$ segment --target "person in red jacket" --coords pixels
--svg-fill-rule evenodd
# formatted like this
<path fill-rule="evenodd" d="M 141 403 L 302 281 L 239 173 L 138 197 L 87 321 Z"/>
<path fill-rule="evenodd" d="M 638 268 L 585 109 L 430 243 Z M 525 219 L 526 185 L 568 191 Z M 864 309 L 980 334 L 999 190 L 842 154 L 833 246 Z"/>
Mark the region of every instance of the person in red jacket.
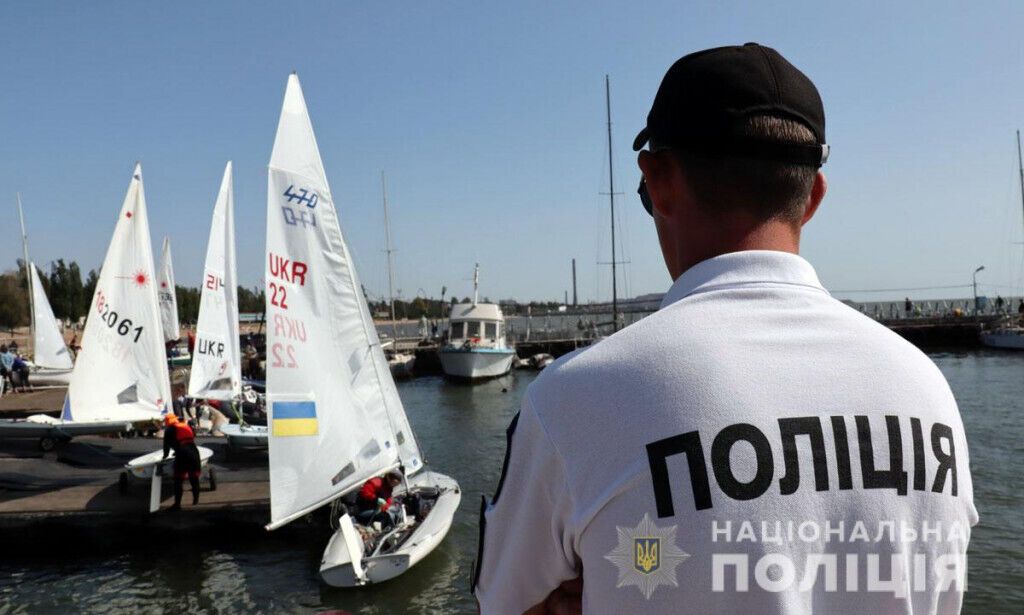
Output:
<path fill-rule="evenodd" d="M 200 491 L 199 480 L 201 465 L 199 452 L 195 442 L 195 436 L 192 428 L 182 421 L 174 413 L 168 413 L 165 418 L 164 443 L 163 451 L 165 460 L 168 456 L 169 451 L 173 449 L 175 453 L 174 464 L 174 490 L 175 504 L 168 510 L 173 511 L 180 510 L 183 493 L 183 481 L 187 476 L 191 486 L 193 498 L 193 505 L 198 504 Z"/>
<path fill-rule="evenodd" d="M 364 525 L 370 525 L 375 521 L 380 521 L 383 527 L 389 527 L 393 525 L 394 521 L 388 511 L 391 506 L 393 489 L 402 483 L 402 475 L 397 471 L 390 471 L 382 477 L 374 477 L 365 482 L 357 495 L 357 520 Z"/>

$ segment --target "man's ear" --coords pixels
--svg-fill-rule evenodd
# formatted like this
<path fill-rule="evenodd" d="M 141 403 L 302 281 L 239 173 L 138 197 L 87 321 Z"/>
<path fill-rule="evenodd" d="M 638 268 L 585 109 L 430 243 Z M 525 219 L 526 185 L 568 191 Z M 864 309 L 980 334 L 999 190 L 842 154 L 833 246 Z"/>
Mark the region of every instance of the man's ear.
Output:
<path fill-rule="evenodd" d="M 654 212 L 663 218 L 669 218 L 673 215 L 670 196 L 674 191 L 673 183 L 679 179 L 672 174 L 676 170 L 670 154 L 666 152 L 653 153 L 643 149 L 638 156 L 638 164 L 645 178 L 647 190 L 651 200 Z"/>
<path fill-rule="evenodd" d="M 819 170 L 816 174 L 808 200 L 808 203 L 801 220 L 801 226 L 806 224 L 815 214 L 827 191 L 827 181 L 825 175 Z"/>

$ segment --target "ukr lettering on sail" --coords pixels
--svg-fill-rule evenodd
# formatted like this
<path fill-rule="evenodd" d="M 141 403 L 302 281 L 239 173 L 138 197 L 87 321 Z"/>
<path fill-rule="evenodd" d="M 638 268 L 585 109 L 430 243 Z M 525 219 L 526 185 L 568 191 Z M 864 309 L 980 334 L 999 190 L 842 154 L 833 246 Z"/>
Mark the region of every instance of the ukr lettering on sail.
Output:
<path fill-rule="evenodd" d="M 201 338 L 197 340 L 196 347 L 198 354 L 210 356 L 217 358 L 223 358 L 223 354 L 225 349 L 225 343 Z"/>
<path fill-rule="evenodd" d="M 306 275 L 308 268 L 306 264 L 300 261 L 294 261 L 268 251 L 269 267 L 270 275 L 283 281 L 293 283 L 303 287 L 306 282 Z"/>

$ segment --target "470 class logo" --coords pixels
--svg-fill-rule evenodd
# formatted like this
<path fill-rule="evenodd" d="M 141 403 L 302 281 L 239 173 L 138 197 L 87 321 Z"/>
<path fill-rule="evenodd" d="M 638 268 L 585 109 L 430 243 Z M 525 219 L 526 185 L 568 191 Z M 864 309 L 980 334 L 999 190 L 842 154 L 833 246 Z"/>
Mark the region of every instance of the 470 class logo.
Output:
<path fill-rule="evenodd" d="M 316 191 L 305 188 L 296 189 L 293 183 L 283 193 L 289 205 L 282 205 L 281 208 L 285 223 L 291 226 L 300 226 L 304 228 L 317 228 L 315 209 L 320 198 Z M 305 205 L 305 207 L 293 208 L 290 204 L 298 206 Z"/>

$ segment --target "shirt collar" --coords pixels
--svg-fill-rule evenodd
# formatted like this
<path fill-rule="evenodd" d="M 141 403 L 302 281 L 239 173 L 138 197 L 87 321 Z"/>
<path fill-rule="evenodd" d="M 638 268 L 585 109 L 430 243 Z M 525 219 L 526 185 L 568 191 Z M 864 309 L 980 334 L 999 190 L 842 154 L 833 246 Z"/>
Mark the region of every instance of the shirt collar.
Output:
<path fill-rule="evenodd" d="M 750 250 L 719 255 L 696 264 L 679 276 L 664 296 L 660 307 L 664 308 L 690 295 L 715 289 L 750 284 L 784 284 L 802 286 L 826 292 L 810 263 L 798 255 L 786 252 L 762 250 Z"/>

